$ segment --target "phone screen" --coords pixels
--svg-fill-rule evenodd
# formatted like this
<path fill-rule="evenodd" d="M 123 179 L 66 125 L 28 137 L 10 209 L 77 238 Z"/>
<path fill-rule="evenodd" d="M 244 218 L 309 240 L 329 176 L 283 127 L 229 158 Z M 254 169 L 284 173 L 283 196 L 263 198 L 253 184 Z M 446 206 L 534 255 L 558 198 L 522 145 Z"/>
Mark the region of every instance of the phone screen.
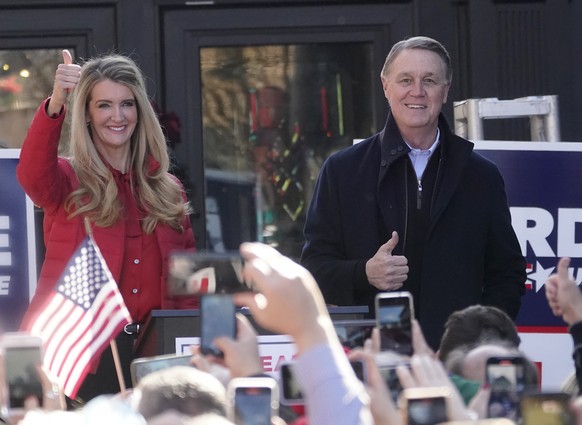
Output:
<path fill-rule="evenodd" d="M 410 297 L 406 296 L 400 297 L 381 297 L 377 299 L 377 305 L 376 318 L 380 333 L 380 343 L 382 352 L 389 350 L 401 354 L 410 356 L 413 352 L 412 339 L 412 311 Z"/>
<path fill-rule="evenodd" d="M 146 358 L 142 358 L 134 359 L 131 363 L 131 368 L 132 381 L 135 387 L 140 382 L 143 377 L 153 372 L 175 366 L 192 366 L 191 361 L 192 355 L 182 355 L 178 356 L 174 355 L 163 355 L 161 356 Z"/>
<path fill-rule="evenodd" d="M 213 344 L 213 340 L 220 336 L 228 336 L 235 339 L 236 331 L 236 320 L 235 316 L 236 310 L 230 295 L 205 295 L 201 297 L 200 306 L 200 324 L 201 352 L 204 354 L 213 354 L 218 356 L 222 356 L 222 352 Z"/>
<path fill-rule="evenodd" d="M 242 273 L 244 261 L 238 253 L 211 253 L 173 252 L 169 258 L 169 272 L 168 283 L 169 293 L 174 296 L 186 296 L 206 294 L 229 294 L 252 290 L 245 284 Z"/>
<path fill-rule="evenodd" d="M 350 364 L 356 376 L 361 382 L 365 383 L 366 375 L 365 365 L 363 361 L 362 360 L 359 360 L 355 361 L 350 361 Z"/>
<path fill-rule="evenodd" d="M 271 388 L 265 387 L 239 387 L 235 389 L 235 397 L 234 401 L 235 411 L 235 424 L 240 425 L 271 425 L 271 417 L 272 413 L 271 402 Z"/>
<path fill-rule="evenodd" d="M 488 404 L 487 414 L 489 418 L 507 418 L 516 421 L 520 418 L 520 398 L 524 388 L 524 370 L 523 359 L 519 357 L 513 358 L 492 358 L 488 360 L 486 371 L 486 378 L 490 388 L 490 396 Z"/>
<path fill-rule="evenodd" d="M 334 327 L 341 344 L 346 348 L 351 349 L 359 347 L 363 347 L 366 340 L 367 339 L 371 338 L 373 328 L 375 327 L 376 323 L 373 319 L 369 320 L 360 320 L 338 321 L 334 322 Z"/>
<path fill-rule="evenodd" d="M 43 391 L 42 384 L 39 376 L 36 367 L 41 364 L 41 354 L 40 347 L 5 347 L 4 352 L 5 372 L 9 395 L 8 400 L 9 408 L 24 408 L 25 400 L 31 396 L 37 398 L 39 405 L 42 405 Z"/>
<path fill-rule="evenodd" d="M 408 425 L 433 425 L 448 421 L 446 403 L 446 399 L 443 397 L 428 397 L 426 398 L 421 398 L 409 399 L 407 402 L 407 407 Z"/>
<path fill-rule="evenodd" d="M 293 371 L 293 365 L 290 363 L 286 363 L 281 365 L 280 371 L 280 375 L 282 396 L 282 402 L 285 402 L 287 404 L 303 404 L 303 396 L 300 385 Z"/>
<path fill-rule="evenodd" d="M 571 395 L 564 393 L 541 393 L 539 394 L 532 394 L 524 395 L 521 401 L 521 409 L 523 421 L 523 425 L 571 425 L 575 424 L 575 417 L 570 409 Z"/>

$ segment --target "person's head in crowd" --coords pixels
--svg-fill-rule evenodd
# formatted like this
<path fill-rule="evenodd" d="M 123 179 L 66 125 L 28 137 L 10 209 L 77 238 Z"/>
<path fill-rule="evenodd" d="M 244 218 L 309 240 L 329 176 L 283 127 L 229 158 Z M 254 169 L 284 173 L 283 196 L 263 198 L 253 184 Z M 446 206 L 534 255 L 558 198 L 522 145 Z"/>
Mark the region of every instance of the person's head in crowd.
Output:
<path fill-rule="evenodd" d="M 169 410 L 148 420 L 147 425 L 229 425 L 233 425 L 233 423 L 223 416 L 215 413 L 207 413 L 194 417 L 186 416 L 173 410 Z"/>
<path fill-rule="evenodd" d="M 182 414 L 194 417 L 202 414 L 211 413 L 221 416 L 226 416 L 226 395 L 224 386 L 212 375 L 192 367 L 184 366 L 177 366 L 148 374 L 140 381 L 135 390 L 137 399 L 137 409 L 147 420 L 169 410 L 173 410 Z"/>
<path fill-rule="evenodd" d="M 184 425 L 235 425 L 231 421 L 226 418 L 216 414 L 211 413 L 209 414 L 205 414 L 194 418 L 188 419 L 184 422 Z"/>
<path fill-rule="evenodd" d="M 438 351 L 438 356 L 443 363 L 447 362 L 449 354 L 454 350 L 463 347 L 467 350 L 489 341 L 496 341 L 515 348 L 519 347 L 521 341 L 515 325 L 509 316 L 504 312 L 498 308 L 492 306 L 474 305 L 455 312 L 450 315 L 445 324 L 445 328 Z"/>
<path fill-rule="evenodd" d="M 85 424 L 82 411 L 65 411 L 61 410 L 57 411 L 47 411 L 38 409 L 36 410 L 32 410 L 27 412 L 23 419 L 18 422 L 19 425 L 74 425 Z M 0 425 L 6 422 L 0 421 Z"/>
<path fill-rule="evenodd" d="M 116 425 L 120 424 L 127 425 L 146 425 L 145 417 L 135 410 L 128 400 L 128 394 L 119 393 L 114 395 L 112 394 L 101 395 L 92 399 L 86 404 L 78 409 L 82 417 L 79 424 L 88 425 L 103 425 L 101 424 Z"/>
<path fill-rule="evenodd" d="M 514 347 L 502 341 L 489 341 L 484 343 L 475 345 L 466 345 L 453 349 L 447 357 L 447 361 L 443 363 L 445 367 L 449 372 L 470 380 L 482 383 L 484 380 L 485 362 L 490 357 L 503 357 L 517 352 Z"/>
<path fill-rule="evenodd" d="M 526 388 L 534 390 L 537 389 L 539 382 L 539 376 L 537 368 L 529 358 L 522 352 L 509 345 L 501 343 L 487 343 L 473 348 L 467 352 L 460 358 L 451 372 L 455 373 L 468 380 L 485 383 L 486 368 L 487 360 L 493 357 L 505 357 L 518 356 L 524 358 L 524 384 Z M 460 354 L 458 352 L 454 352 L 452 356 Z"/>

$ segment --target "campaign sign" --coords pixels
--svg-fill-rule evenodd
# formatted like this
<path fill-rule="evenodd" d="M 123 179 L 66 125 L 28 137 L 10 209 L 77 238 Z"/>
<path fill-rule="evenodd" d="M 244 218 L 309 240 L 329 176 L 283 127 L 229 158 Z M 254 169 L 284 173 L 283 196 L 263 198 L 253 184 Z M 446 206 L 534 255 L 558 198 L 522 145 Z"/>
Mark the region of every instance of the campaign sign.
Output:
<path fill-rule="evenodd" d="M 0 149 L 0 296 L 0 328 L 5 331 L 18 329 L 21 320 L 36 286 L 36 267 L 34 217 L 34 206 L 22 189 L 16 178 L 16 170 L 20 149 Z"/>
<path fill-rule="evenodd" d="M 562 142 L 558 143 L 542 142 L 503 142 L 476 142 L 476 149 L 484 156 L 496 163 L 504 179 L 514 228 L 527 264 L 526 294 L 522 299 L 522 307 L 516 321 L 518 326 L 565 326 L 564 322 L 553 315 L 548 306 L 544 286 L 547 279 L 555 270 L 558 259 L 564 256 L 571 257 L 570 274 L 579 285 L 582 279 L 582 143 Z"/>

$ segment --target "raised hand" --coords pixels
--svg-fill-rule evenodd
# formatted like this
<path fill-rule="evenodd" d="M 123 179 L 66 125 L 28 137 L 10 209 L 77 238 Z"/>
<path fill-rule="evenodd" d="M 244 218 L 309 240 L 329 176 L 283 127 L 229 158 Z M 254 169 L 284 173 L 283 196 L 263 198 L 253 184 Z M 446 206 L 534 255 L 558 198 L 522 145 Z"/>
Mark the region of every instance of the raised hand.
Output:
<path fill-rule="evenodd" d="M 69 95 L 74 89 L 79 82 L 80 76 L 81 66 L 73 63 L 73 59 L 71 53 L 67 50 L 62 50 L 63 63 L 59 65 L 56 71 L 52 94 L 47 111 L 50 116 L 57 115 L 59 114 Z"/>
<path fill-rule="evenodd" d="M 406 257 L 392 254 L 399 241 L 398 233 L 393 231 L 391 239 L 381 246 L 376 253 L 366 264 L 366 273 L 369 283 L 380 290 L 389 291 L 398 289 L 402 287 L 403 283 L 406 279 L 409 270 Z"/>
<path fill-rule="evenodd" d="M 568 271 L 570 263 L 570 258 L 564 257 L 559 260 L 557 267 L 557 273 L 550 276 L 545 286 L 546 290 L 546 296 L 550 307 L 556 316 L 562 316 L 563 320 L 570 325 L 582 321 L 582 294 L 575 281 L 569 276 Z"/>
<path fill-rule="evenodd" d="M 274 332 L 290 335 L 295 341 L 299 354 L 318 343 L 334 340 L 339 344 L 335 331 L 320 291 L 313 277 L 305 268 L 284 256 L 268 245 L 257 243 L 242 243 L 240 250 L 241 254 L 246 260 L 244 270 L 245 281 L 252 282 L 260 293 L 255 294 L 249 293 L 234 294 L 235 303 L 240 306 L 248 306 L 256 322 L 261 326 Z"/>

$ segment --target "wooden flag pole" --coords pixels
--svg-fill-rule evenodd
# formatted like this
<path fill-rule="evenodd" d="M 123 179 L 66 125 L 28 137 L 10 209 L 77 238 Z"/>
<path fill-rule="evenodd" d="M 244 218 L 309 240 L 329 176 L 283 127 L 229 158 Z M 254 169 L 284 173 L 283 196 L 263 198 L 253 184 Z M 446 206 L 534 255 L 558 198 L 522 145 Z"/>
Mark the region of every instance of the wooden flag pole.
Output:
<path fill-rule="evenodd" d="M 92 236 L 92 231 L 89 218 L 85 216 L 83 222 L 84 220 L 84 225 L 87 235 Z"/>
<path fill-rule="evenodd" d="M 110 341 L 110 345 L 112 353 L 116 371 L 117 376 L 121 392 L 126 392 L 126 387 L 121 367 L 121 363 L 118 350 L 115 338 Z M 84 225 L 87 235 L 92 236 L 92 231 L 89 218 L 84 216 Z"/>
<path fill-rule="evenodd" d="M 119 382 L 120 390 L 123 394 L 126 390 L 126 387 L 122 371 L 121 366 L 116 340 L 113 338 L 110 342 L 111 349 L 113 356 L 116 371 L 118 380 Z"/>

